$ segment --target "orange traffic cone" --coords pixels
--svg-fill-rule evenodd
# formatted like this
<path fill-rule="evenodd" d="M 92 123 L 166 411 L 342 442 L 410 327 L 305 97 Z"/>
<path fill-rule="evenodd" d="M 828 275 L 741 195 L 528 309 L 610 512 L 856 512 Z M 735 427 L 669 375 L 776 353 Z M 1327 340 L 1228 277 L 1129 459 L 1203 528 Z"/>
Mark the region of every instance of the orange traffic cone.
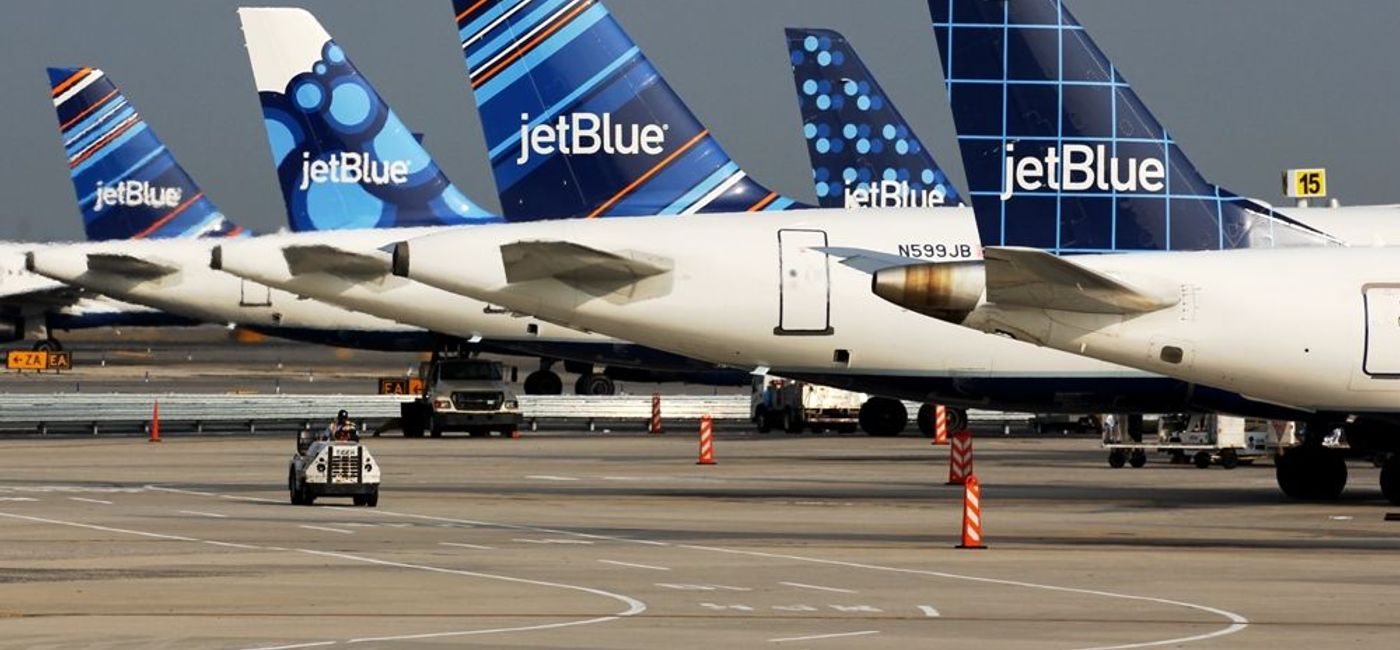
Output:
<path fill-rule="evenodd" d="M 932 445 L 947 445 L 949 441 L 948 436 L 947 411 L 945 405 L 935 405 L 935 435 Z"/>
<path fill-rule="evenodd" d="M 980 495 L 980 484 L 975 475 L 968 475 L 964 483 L 964 503 L 961 542 L 956 548 L 963 549 L 983 549 L 987 548 L 984 541 L 982 526 Z"/>
<path fill-rule="evenodd" d="M 150 433 L 149 442 L 157 443 L 162 441 L 160 431 L 160 419 L 159 404 L 158 400 L 154 402 L 153 411 L 153 415 L 150 427 Z"/>
<path fill-rule="evenodd" d="M 648 432 L 651 434 L 659 434 L 663 433 L 661 419 L 661 397 L 659 393 L 654 393 L 652 397 L 651 414 Z"/>
<path fill-rule="evenodd" d="M 973 458 L 972 435 L 966 432 L 958 432 L 952 436 L 952 442 L 949 459 L 949 476 L 948 485 L 959 485 L 964 484 L 966 479 L 973 474 Z"/>
<path fill-rule="evenodd" d="M 713 432 L 713 421 L 711 415 L 706 415 L 702 417 L 699 430 L 699 454 L 698 465 L 712 465 L 716 464 L 714 457 Z"/>

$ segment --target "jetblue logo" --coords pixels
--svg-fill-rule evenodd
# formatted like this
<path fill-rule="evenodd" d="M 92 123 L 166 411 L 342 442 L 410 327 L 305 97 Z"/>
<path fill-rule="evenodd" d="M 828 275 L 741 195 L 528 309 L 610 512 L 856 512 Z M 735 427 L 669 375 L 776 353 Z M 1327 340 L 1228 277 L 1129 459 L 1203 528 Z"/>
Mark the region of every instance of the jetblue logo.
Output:
<path fill-rule="evenodd" d="M 300 190 L 305 192 L 312 184 L 362 184 L 379 186 L 402 185 L 407 183 L 410 172 L 410 164 L 406 161 L 379 161 L 367 153 L 347 152 L 332 154 L 328 160 L 311 160 L 310 153 L 304 152 L 303 157 Z"/>
<path fill-rule="evenodd" d="M 928 189 L 914 190 L 907 181 L 882 181 L 871 185 L 852 188 L 846 186 L 844 194 L 845 208 L 850 209 L 875 208 L 916 208 L 941 206 L 946 204 L 947 193 L 942 184 Z"/>
<path fill-rule="evenodd" d="M 611 155 L 659 155 L 664 152 L 669 125 L 630 125 L 614 124 L 611 114 L 575 113 L 560 117 L 556 122 L 531 126 L 529 114 L 522 114 L 521 149 L 517 164 L 526 165 L 534 155 L 547 156 L 556 152 L 566 155 L 590 155 L 602 152 Z"/>
<path fill-rule="evenodd" d="M 1066 144 L 1062 152 L 1051 146 L 1043 158 L 1018 158 L 1014 156 L 1015 143 L 1007 144 L 1001 201 L 1008 201 L 1019 191 L 1035 192 L 1044 188 L 1064 192 L 1083 192 L 1088 191 L 1133 193 L 1141 191 L 1156 193 L 1165 190 L 1166 169 L 1163 162 L 1156 158 L 1129 158 L 1125 161 L 1108 155 L 1106 145 Z"/>
<path fill-rule="evenodd" d="M 95 196 L 94 212 L 99 212 L 108 207 L 126 207 L 131 208 L 142 207 L 156 209 L 173 209 L 181 204 L 183 197 L 183 189 L 176 187 L 156 187 L 145 181 L 128 180 L 109 186 L 99 182 Z"/>

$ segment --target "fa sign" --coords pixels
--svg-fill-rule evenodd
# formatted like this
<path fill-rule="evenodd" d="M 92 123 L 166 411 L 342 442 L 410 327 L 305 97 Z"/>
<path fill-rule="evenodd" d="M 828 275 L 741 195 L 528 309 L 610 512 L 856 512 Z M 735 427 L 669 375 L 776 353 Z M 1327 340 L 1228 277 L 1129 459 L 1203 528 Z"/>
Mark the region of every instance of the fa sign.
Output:
<path fill-rule="evenodd" d="M 1283 183 L 1286 196 L 1291 199 L 1323 198 L 1327 196 L 1326 169 L 1294 169 L 1285 171 Z"/>

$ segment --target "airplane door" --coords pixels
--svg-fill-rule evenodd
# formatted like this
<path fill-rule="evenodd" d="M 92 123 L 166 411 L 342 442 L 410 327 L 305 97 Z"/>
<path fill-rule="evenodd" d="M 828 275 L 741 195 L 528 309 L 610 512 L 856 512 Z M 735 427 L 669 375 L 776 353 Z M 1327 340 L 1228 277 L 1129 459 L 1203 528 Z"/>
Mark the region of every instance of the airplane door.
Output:
<path fill-rule="evenodd" d="M 830 323 L 830 291 L 829 256 L 813 248 L 827 247 L 828 240 L 825 231 L 807 230 L 779 230 L 780 308 L 779 323 L 775 330 L 777 335 L 829 335 L 833 333 Z"/>
<path fill-rule="evenodd" d="M 1368 287 L 1364 291 L 1366 319 L 1366 340 L 1363 370 L 1367 375 L 1400 375 L 1400 287 Z"/>
<path fill-rule="evenodd" d="M 241 284 L 240 303 L 240 307 L 267 307 L 271 306 L 271 287 L 246 280 L 242 280 Z"/>

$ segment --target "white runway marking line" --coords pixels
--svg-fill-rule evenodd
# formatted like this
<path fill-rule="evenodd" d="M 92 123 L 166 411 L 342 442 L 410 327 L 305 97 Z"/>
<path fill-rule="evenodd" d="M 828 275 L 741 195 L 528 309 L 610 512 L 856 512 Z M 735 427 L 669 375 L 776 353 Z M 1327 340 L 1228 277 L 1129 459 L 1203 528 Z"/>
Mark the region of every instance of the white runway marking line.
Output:
<path fill-rule="evenodd" d="M 778 584 L 795 588 L 806 589 L 828 592 L 848 594 L 856 594 L 860 592 L 850 589 L 830 587 L 793 582 L 779 582 Z"/>
<path fill-rule="evenodd" d="M 39 501 L 39 499 L 27 497 L 0 497 L 0 502 L 35 502 Z"/>
<path fill-rule="evenodd" d="M 199 511 L 181 510 L 177 512 L 181 514 L 213 518 L 226 518 L 229 516 L 226 515 L 215 513 Z"/>
<path fill-rule="evenodd" d="M 1058 586 L 906 568 L 890 567 L 818 558 L 684 544 L 670 544 L 650 540 L 602 535 L 550 528 L 476 520 L 470 520 L 430 515 L 377 510 L 374 514 L 441 522 L 464 523 L 478 526 L 572 536 L 581 538 L 651 545 L 664 545 L 706 552 L 742 555 L 771 559 L 784 559 L 799 562 L 886 572 L 920 575 L 1057 592 L 1071 593 L 1150 603 L 1195 610 L 1223 618 L 1230 622 L 1228 626 L 1208 633 L 1134 644 L 1084 648 L 1081 650 L 1130 650 L 1138 648 L 1183 644 L 1219 638 L 1240 632 L 1249 626 L 1249 620 L 1242 615 L 1215 607 L 1168 599 L 1079 588 Z M 184 492 L 215 498 L 215 493 Z M 152 485 L 150 489 L 163 489 Z"/>
<path fill-rule="evenodd" d="M 489 546 L 465 543 L 449 542 L 440 542 L 440 545 L 445 546 L 478 550 L 494 550 L 496 548 Z"/>
<path fill-rule="evenodd" d="M 299 525 L 298 527 L 303 529 L 336 533 L 348 535 L 355 534 L 355 531 L 334 528 L 309 525 Z"/>
<path fill-rule="evenodd" d="M 941 617 L 939 610 L 932 606 L 922 605 L 917 607 L 924 613 L 926 617 L 932 618 L 937 617 Z"/>
<path fill-rule="evenodd" d="M 633 563 L 606 559 L 599 559 L 598 562 L 615 566 L 658 571 L 672 571 L 667 567 Z"/>
<path fill-rule="evenodd" d="M 515 538 L 511 541 L 522 543 L 549 545 L 593 545 L 594 541 L 569 539 L 549 538 Z"/>
<path fill-rule="evenodd" d="M 524 478 L 531 480 L 562 482 L 566 482 L 579 481 L 579 478 L 565 476 L 543 475 L 528 475 Z"/>
<path fill-rule="evenodd" d="M 67 497 L 71 500 L 74 501 L 97 504 L 107 505 L 111 505 L 115 502 L 105 500 L 80 497 Z"/>
<path fill-rule="evenodd" d="M 435 639 L 467 636 L 547 630 L 610 622 L 640 614 L 648 610 L 645 603 L 629 596 L 591 587 L 509 576 L 390 561 L 349 554 L 299 548 L 265 547 L 253 547 L 265 550 L 278 550 L 339 559 L 354 562 L 444 574 L 456 575 L 582 592 L 618 601 L 628 607 L 614 614 L 570 621 L 523 626 L 366 638 L 354 638 L 342 641 L 346 644 L 378 643 L 405 640 Z M 1 517 L 47 524 L 133 535 L 157 539 L 198 543 L 215 543 L 214 541 L 126 529 L 0 512 Z M 342 642 L 333 640 L 270 646 L 258 646 L 247 650 L 289 650 L 337 645 Z M 241 546 L 228 543 L 218 543 L 222 545 Z"/>
<path fill-rule="evenodd" d="M 781 643 L 830 639 L 855 637 L 875 635 L 881 632 L 877 630 L 867 630 L 857 632 L 839 633 L 793 637 L 768 639 L 770 643 Z"/>

